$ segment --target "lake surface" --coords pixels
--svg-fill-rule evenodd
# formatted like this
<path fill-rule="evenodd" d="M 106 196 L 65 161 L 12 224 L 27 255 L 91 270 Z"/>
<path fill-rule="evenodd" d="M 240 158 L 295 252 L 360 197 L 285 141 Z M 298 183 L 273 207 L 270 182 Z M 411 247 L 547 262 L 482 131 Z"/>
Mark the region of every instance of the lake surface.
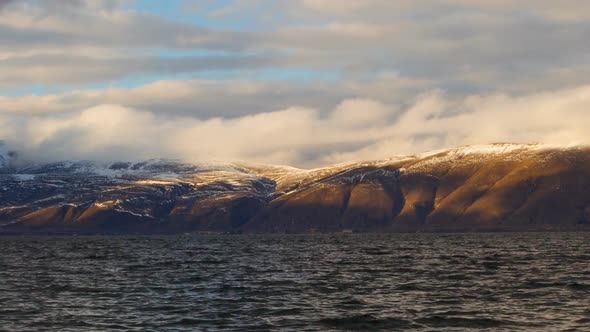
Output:
<path fill-rule="evenodd" d="M 590 233 L 532 233 L 528 234 L 462 234 L 318 235 L 296 236 L 280 235 L 252 236 L 248 235 L 141 237 L 0 237 L 0 331 L 241 331 L 312 331 L 373 330 L 458 331 L 480 330 L 499 331 L 590 331 Z"/>

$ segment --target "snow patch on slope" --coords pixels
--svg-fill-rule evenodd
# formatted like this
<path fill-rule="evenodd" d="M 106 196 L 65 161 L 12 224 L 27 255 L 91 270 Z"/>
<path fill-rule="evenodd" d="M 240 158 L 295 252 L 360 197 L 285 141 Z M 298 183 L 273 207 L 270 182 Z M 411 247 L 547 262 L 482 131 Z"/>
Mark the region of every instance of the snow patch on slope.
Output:
<path fill-rule="evenodd" d="M 116 200 L 110 200 L 99 202 L 95 202 L 93 205 L 99 208 L 105 209 L 115 207 L 113 206 L 118 206 L 122 201 L 118 199 L 114 199 Z"/>
<path fill-rule="evenodd" d="M 12 177 L 16 180 L 22 182 L 27 181 L 31 181 L 35 179 L 36 177 L 36 175 L 32 174 L 12 174 Z"/>
<path fill-rule="evenodd" d="M 530 143 L 526 144 L 514 143 L 493 143 L 495 144 L 477 145 L 472 145 L 464 146 L 448 149 L 443 149 L 431 151 L 416 155 L 417 158 L 426 158 L 442 154 L 457 156 L 476 155 L 502 155 L 514 153 L 533 153 L 551 150 L 566 150 L 585 147 L 587 146 L 577 144 L 561 145 L 538 143 Z"/>
<path fill-rule="evenodd" d="M 431 151 L 416 155 L 419 158 L 426 158 L 445 153 L 448 155 L 459 156 L 472 155 L 477 154 L 482 155 L 493 155 L 506 154 L 514 152 L 519 152 L 538 151 L 547 149 L 556 148 L 556 146 L 541 144 L 524 144 L 502 143 L 495 143 L 497 144 L 463 146 L 449 149 L 443 149 Z"/>

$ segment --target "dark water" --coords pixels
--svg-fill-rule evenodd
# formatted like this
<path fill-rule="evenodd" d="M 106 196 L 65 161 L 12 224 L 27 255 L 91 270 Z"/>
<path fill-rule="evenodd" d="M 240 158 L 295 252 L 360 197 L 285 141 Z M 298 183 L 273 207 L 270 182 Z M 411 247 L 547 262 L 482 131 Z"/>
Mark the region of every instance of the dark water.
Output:
<path fill-rule="evenodd" d="M 572 234 L 544 234 L 397 235 L 279 236 L 241 236 L 0 238 L 0 331 L 82 331 L 103 330 L 140 331 L 265 331 L 269 330 L 296 331 L 384 330 L 457 331 L 486 329 L 490 331 L 590 331 L 590 233 Z"/>

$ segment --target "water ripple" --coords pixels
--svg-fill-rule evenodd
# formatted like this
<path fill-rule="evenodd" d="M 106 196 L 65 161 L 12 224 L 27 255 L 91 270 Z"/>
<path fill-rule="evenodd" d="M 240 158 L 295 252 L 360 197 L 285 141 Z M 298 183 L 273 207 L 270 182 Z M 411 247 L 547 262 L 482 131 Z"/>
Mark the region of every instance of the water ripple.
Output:
<path fill-rule="evenodd" d="M 348 331 L 352 330 L 371 331 L 383 330 L 436 331 L 482 330 L 495 331 L 590 331 L 590 233 L 536 233 L 532 234 L 401 234 L 380 235 L 253 236 L 95 237 L 0 237 L 0 331 L 70 331 L 91 330 L 134 331 Z"/>

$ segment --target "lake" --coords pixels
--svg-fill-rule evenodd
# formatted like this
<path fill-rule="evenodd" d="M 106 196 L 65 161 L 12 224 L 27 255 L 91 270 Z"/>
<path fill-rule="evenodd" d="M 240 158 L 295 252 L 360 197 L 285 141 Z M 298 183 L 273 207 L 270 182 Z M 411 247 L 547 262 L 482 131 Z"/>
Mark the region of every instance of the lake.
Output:
<path fill-rule="evenodd" d="M 590 331 L 590 233 L 496 233 L 492 234 L 399 234 L 277 235 L 193 235 L 154 237 L 0 237 L 0 331 L 80 331 L 99 330 L 128 331 L 339 331 L 355 330 L 465 331 L 486 329 L 490 331 L 555 331 L 559 330 Z"/>

